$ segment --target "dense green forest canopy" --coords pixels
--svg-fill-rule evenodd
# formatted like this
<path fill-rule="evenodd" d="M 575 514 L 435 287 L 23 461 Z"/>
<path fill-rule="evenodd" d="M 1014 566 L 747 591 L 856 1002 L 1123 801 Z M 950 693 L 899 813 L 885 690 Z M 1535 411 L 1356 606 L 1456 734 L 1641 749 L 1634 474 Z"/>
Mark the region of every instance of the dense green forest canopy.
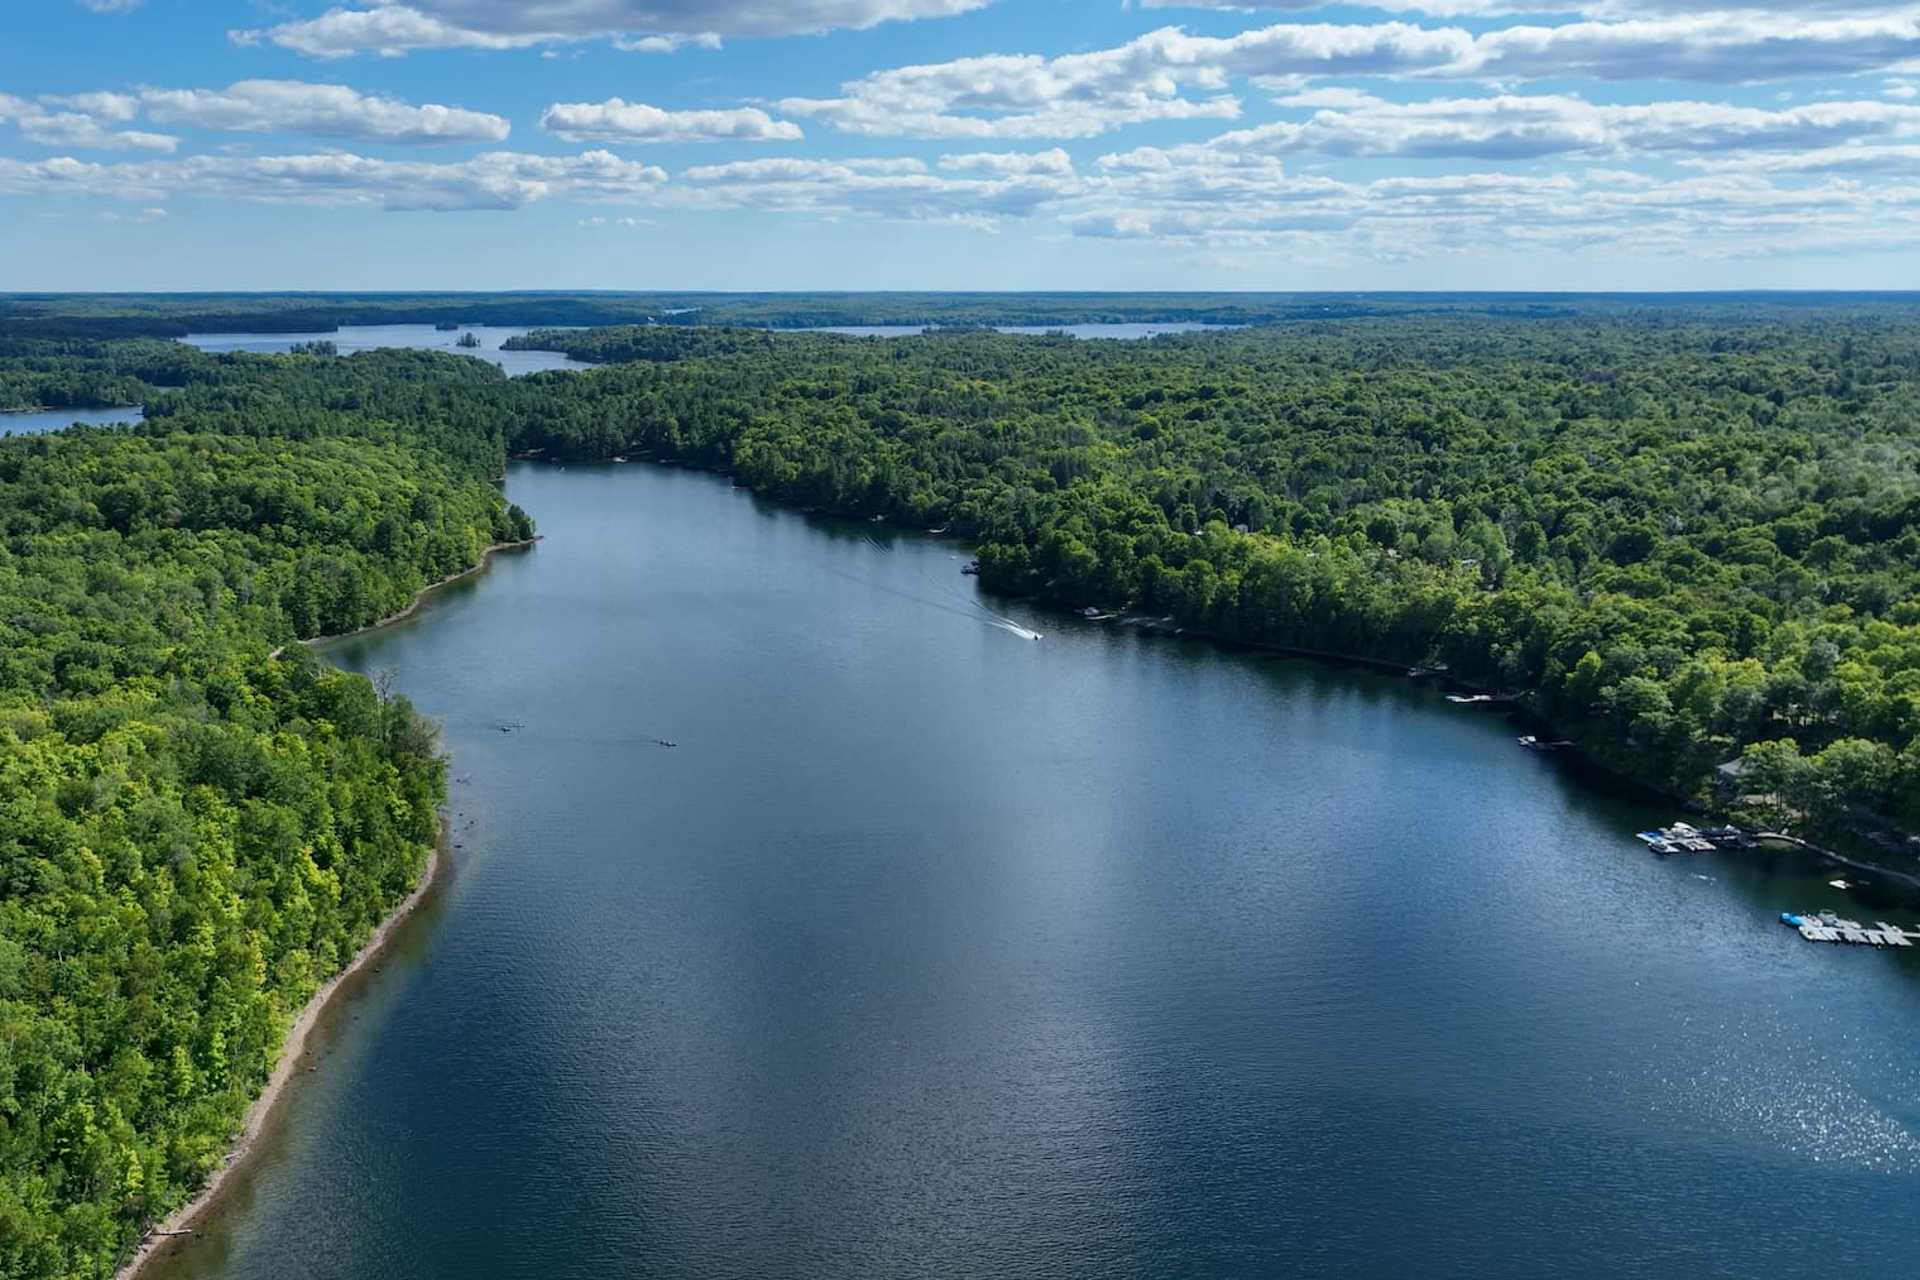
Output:
<path fill-rule="evenodd" d="M 1719 764 L 1752 755 L 1743 788 L 1773 810 L 1836 825 L 1893 818 L 1920 829 L 1920 316 L 1904 309 L 1812 310 L 1729 323 L 1683 315 L 1511 321 L 1470 315 L 1349 321 L 1121 343 L 974 335 L 892 340 L 783 335 L 764 351 L 688 363 L 627 350 L 630 331 L 560 333 L 543 340 L 581 359 L 640 359 L 590 376 L 544 375 L 515 388 L 506 407 L 510 447 L 577 459 L 640 451 L 730 469 L 755 487 L 805 506 L 951 528 L 977 541 L 986 582 L 1070 605 L 1133 606 L 1237 638 L 1417 663 L 1442 660 L 1468 681 L 1530 693 L 1534 707 L 1615 768 L 1671 791 L 1702 792 Z"/>
<path fill-rule="evenodd" d="M 1642 323 L 1670 323 L 1688 315 L 1728 322 L 1758 314 L 1920 307 L 1920 294 L 1734 293 L 1721 295 L 1425 293 L 883 293 L 563 292 L 457 293 L 378 293 L 0 294 L 0 336 L 181 337 L 191 333 L 330 331 L 340 326 L 395 324 L 541 326 L 648 324 L 793 328 L 859 325 L 961 326 L 972 325 L 1048 326 L 1093 323 L 1201 323 L 1247 325 L 1377 317 L 1473 315 L 1512 317 L 1636 316 Z"/>
<path fill-rule="evenodd" d="M 295 1009 L 417 875 L 443 781 L 430 734 L 408 708 L 282 644 L 371 622 L 530 525 L 492 486 L 511 454 L 590 462 L 624 454 L 714 467 L 793 505 L 942 528 L 973 541 L 987 585 L 1068 605 L 1137 609 L 1236 639 L 1416 663 L 1446 661 L 1461 679 L 1516 692 L 1601 761 L 1674 794 L 1705 794 L 1722 762 L 1745 761 L 1737 789 L 1756 813 L 1830 830 L 1920 822 L 1920 313 L 1850 298 L 1842 305 L 1587 309 L 1524 318 L 1469 309 L 1304 322 L 1127 343 L 957 332 L 894 340 L 649 325 L 542 334 L 530 340 L 604 365 L 510 380 L 485 361 L 438 352 L 211 356 L 168 342 L 61 336 L 0 337 L 0 384 L 148 406 L 143 424 L 0 441 L 0 1024 L 0 1275 L 104 1276 L 147 1218 L 177 1202 L 217 1156 Z"/>
<path fill-rule="evenodd" d="M 129 1252 L 146 1222 L 177 1205 L 217 1162 L 275 1058 L 290 1018 L 415 882 L 435 835 L 445 780 L 433 730 L 404 702 L 329 667 L 291 640 L 361 627 L 405 606 L 425 584 L 472 566 L 490 543 L 527 537 L 530 524 L 487 482 L 504 460 L 497 438 L 445 453 L 386 417 L 285 413 L 270 389 L 285 360 L 165 360 L 138 343 L 61 355 L 83 376 L 206 377 L 209 395 L 239 379 L 260 388 L 243 432 L 228 413 L 178 409 L 143 433 L 89 429 L 0 440 L 0 1276 L 106 1277 Z M 0 380 L 44 373 L 45 353 L 0 355 Z M 402 388 L 415 361 L 365 361 L 368 380 Z M 450 379 L 473 378 L 472 361 L 445 361 Z M 139 386 L 136 399 L 160 397 L 158 383 Z"/>

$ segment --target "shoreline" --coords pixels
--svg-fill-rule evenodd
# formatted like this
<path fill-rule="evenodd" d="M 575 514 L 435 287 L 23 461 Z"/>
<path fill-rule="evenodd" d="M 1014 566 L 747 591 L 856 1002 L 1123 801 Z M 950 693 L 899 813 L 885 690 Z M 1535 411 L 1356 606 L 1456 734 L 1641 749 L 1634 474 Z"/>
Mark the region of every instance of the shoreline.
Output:
<path fill-rule="evenodd" d="M 1755 835 L 1757 840 L 1783 843 L 1856 870 L 1897 879 L 1915 888 L 1920 888 L 1920 877 L 1908 872 L 1859 860 L 1808 840 L 1782 832 L 1762 832 Z"/>
<path fill-rule="evenodd" d="M 338 634 L 300 639 L 275 647 L 268 655 L 269 661 L 277 660 L 291 644 L 318 646 L 361 636 L 410 618 L 425 604 L 429 596 L 438 590 L 479 573 L 488 566 L 493 556 L 499 552 L 524 549 L 543 541 L 544 534 L 527 540 L 494 544 L 485 550 L 477 563 L 466 569 L 423 586 L 405 608 L 358 629 Z"/>
<path fill-rule="evenodd" d="M 522 549 L 533 546 L 543 540 L 543 535 L 537 535 L 533 538 L 521 541 L 498 543 L 488 546 L 474 565 L 422 587 L 404 609 L 359 628 L 343 633 L 308 638 L 297 642 L 304 645 L 316 646 L 361 636 L 402 621 L 414 615 L 426 602 L 430 595 L 440 589 L 479 573 L 487 567 L 495 554 L 506 551 Z M 277 657 L 286 647 L 282 646 L 269 656 Z"/>
<path fill-rule="evenodd" d="M 217 1205 L 232 1176 L 249 1164 L 264 1129 L 294 1079 L 296 1066 L 307 1053 L 309 1038 L 345 984 L 384 952 L 398 926 L 410 919 L 439 880 L 450 859 L 451 841 L 443 812 L 439 834 L 414 888 L 382 919 L 353 958 L 315 991 L 288 1028 L 269 1078 L 250 1105 L 224 1157 L 189 1200 L 160 1221 L 145 1228 L 132 1255 L 115 1269 L 114 1280 L 134 1280 L 176 1240 L 195 1236 L 194 1226 Z M 498 552 L 528 548 L 542 539 L 536 538 L 490 545 L 473 566 L 422 587 L 406 608 L 355 631 L 292 642 L 311 647 L 366 634 L 412 617 L 435 591 L 483 571 Z M 276 661 L 288 646 L 282 645 L 268 655 Z"/>
<path fill-rule="evenodd" d="M 159 1222 L 146 1228 L 132 1256 L 115 1269 L 114 1280 L 133 1280 L 176 1239 L 194 1236 L 193 1226 L 216 1205 L 233 1174 L 249 1165 L 263 1130 L 295 1077 L 297 1067 L 306 1054 L 311 1034 L 344 985 L 383 953 L 399 926 L 412 917 L 430 890 L 437 885 L 450 859 L 448 833 L 443 816 L 440 834 L 412 891 L 383 918 L 350 962 L 319 987 L 290 1025 L 265 1086 L 250 1105 L 239 1130 L 225 1156 L 188 1201 Z"/>
<path fill-rule="evenodd" d="M 1232 650 L 1301 659 L 1395 675 L 1414 676 L 1420 667 L 1394 659 L 1304 647 L 1218 634 L 1202 626 L 1183 624 L 1171 618 L 1155 618 L 1121 606 L 1100 623 L 1173 639 L 1201 641 Z M 896 531 L 940 537 L 949 535 L 882 517 L 799 506 L 743 483 L 728 466 L 678 458 L 664 460 L 639 448 L 619 459 L 656 466 L 694 470 L 718 476 L 791 513 L 865 524 L 879 518 Z M 1687 795 L 1625 769 L 1576 741 L 1566 753 L 1577 770 L 1606 780 L 1608 785 L 1671 803 L 1690 815 L 1709 816 L 1700 796 Z M 1803 847 L 1861 871 L 1889 877 L 1920 888 L 1920 875 L 1802 841 Z M 1562 728 L 1540 713 L 1531 701 L 1535 691 L 1527 690 L 1514 697 L 1511 709 L 1552 737 L 1566 737 Z M 1038 594 L 1016 596 L 1069 620 L 1084 617 L 1079 611 Z M 563 467 L 568 463 L 541 450 L 509 455 L 510 462 Z M 1448 675 L 1442 680 L 1459 688 L 1495 692 Z M 615 456 L 601 459 L 570 460 L 575 466 L 613 465 Z"/>

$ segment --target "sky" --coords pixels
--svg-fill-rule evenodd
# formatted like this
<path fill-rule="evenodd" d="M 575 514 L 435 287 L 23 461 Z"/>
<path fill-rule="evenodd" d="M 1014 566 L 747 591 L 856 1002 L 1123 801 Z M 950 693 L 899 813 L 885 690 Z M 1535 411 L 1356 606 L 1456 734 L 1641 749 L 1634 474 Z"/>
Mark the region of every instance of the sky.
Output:
<path fill-rule="evenodd" d="M 1285 0 L 13 0 L 0 7 L 0 290 L 383 289 L 1547 289 L 1908 288 L 1920 286 L 1920 4 L 1848 0 L 1380 0 L 1378 7 Z"/>

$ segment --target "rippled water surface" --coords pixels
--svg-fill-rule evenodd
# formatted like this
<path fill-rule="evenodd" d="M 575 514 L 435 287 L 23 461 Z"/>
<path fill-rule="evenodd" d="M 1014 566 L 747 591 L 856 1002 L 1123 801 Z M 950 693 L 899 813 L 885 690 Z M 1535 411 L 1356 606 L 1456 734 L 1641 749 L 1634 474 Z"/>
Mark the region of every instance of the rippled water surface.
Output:
<path fill-rule="evenodd" d="M 1514 745 L 1514 727 L 1398 679 L 1148 637 L 976 597 L 955 544 L 778 512 L 713 477 L 665 469 L 515 467 L 508 486 L 548 535 L 394 628 L 331 649 L 349 668 L 383 670 L 446 724 L 458 849 L 452 877 L 361 994 L 328 1020 L 323 1050 L 224 1213 L 165 1273 L 228 1280 L 489 1280 L 496 1277 L 1774 1275 L 1811 1249 L 1826 1272 L 1907 1273 L 1920 1250 L 1920 968 L 1910 956 L 1807 945 L 1774 921 L 1780 909 L 1832 907 L 1912 922 L 1920 911 L 1827 888 L 1832 871 L 1745 855 L 1656 861 L 1629 834 L 1672 813 L 1597 790 Z"/>

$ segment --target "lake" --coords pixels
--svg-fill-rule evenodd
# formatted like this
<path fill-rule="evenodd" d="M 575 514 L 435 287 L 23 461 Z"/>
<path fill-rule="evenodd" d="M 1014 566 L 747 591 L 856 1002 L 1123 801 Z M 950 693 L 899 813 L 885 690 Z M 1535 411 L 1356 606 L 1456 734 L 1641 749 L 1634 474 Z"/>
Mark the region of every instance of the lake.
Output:
<path fill-rule="evenodd" d="M 1906 1271 L 1920 1246 L 1920 964 L 1913 955 L 1809 945 L 1775 921 L 1779 910 L 1833 908 L 1912 923 L 1920 908 L 1835 890 L 1809 860 L 1745 854 L 1656 860 L 1630 834 L 1674 813 L 1594 786 L 1514 744 L 1515 726 L 1404 680 L 1116 629 L 977 595 L 956 543 L 782 512 L 712 476 L 667 468 L 515 466 L 506 483 L 547 539 L 440 594 L 406 623 L 329 647 L 333 661 L 396 681 L 446 726 L 455 865 L 374 976 L 324 1021 L 316 1070 L 295 1089 L 223 1212 L 155 1274 L 204 1280 L 604 1280 L 608 1277 L 1753 1276 L 1815 1251 L 1822 1270 Z"/>
<path fill-rule="evenodd" d="M 0 412 L 0 436 L 38 434 L 60 430 L 77 423 L 93 425 L 125 425 L 143 420 L 145 414 L 140 406 L 115 408 L 74 408 L 17 412 Z"/>
<path fill-rule="evenodd" d="M 210 353 L 248 352 L 261 353 L 286 353 L 296 344 L 317 341 L 333 341 L 342 355 L 383 348 L 405 348 L 446 351 L 490 360 L 511 376 L 560 369 L 580 369 L 592 367 L 554 352 L 501 350 L 501 342 L 533 331 L 527 327 L 465 326 L 455 331 L 441 331 L 426 323 L 370 326 L 343 326 L 334 331 L 290 334 L 268 333 L 190 334 L 181 340 Z M 481 341 L 478 348 L 460 348 L 455 344 L 469 331 Z"/>

